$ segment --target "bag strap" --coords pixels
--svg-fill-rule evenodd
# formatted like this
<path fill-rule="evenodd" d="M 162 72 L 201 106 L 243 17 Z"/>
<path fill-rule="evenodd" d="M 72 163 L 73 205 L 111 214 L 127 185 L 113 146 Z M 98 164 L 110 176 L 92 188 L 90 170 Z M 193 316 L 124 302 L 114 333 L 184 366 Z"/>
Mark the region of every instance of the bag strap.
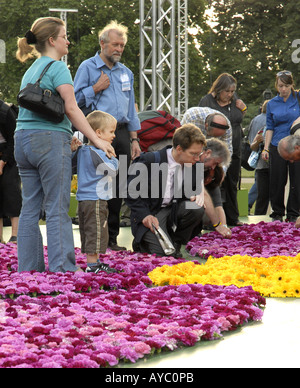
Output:
<path fill-rule="evenodd" d="M 160 153 L 159 151 L 155 151 L 154 154 L 155 159 L 155 163 L 160 163 L 161 160 Z"/>
<path fill-rule="evenodd" d="M 40 76 L 36 82 L 38 84 L 40 84 L 40 82 L 43 77 L 47 71 L 54 62 L 57 62 L 54 60 L 50 62 L 46 65 L 46 66 L 42 72 Z"/>

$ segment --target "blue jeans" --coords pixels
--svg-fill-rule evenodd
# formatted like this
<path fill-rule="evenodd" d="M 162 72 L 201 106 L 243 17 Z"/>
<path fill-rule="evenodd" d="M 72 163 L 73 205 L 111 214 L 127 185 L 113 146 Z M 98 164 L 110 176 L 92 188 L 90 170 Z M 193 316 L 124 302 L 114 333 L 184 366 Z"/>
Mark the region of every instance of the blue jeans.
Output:
<path fill-rule="evenodd" d="M 72 223 L 68 214 L 70 202 L 71 162 L 71 135 L 63 132 L 36 130 L 20 130 L 15 133 L 15 157 L 19 169 L 22 185 L 22 194 L 23 202 L 19 221 L 18 238 L 18 272 L 35 270 L 41 272 L 45 271 L 42 237 L 39 226 L 40 213 L 42 208 L 46 211 L 46 221 L 49 269 L 52 272 L 59 272 L 76 271 Z"/>

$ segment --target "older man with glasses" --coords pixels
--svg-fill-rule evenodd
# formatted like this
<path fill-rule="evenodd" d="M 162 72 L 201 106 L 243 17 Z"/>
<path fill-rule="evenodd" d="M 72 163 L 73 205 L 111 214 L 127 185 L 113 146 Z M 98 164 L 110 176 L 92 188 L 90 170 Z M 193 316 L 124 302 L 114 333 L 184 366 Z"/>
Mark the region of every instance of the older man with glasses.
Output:
<path fill-rule="evenodd" d="M 300 118 L 296 119 L 291 127 L 290 131 L 290 135 L 284 138 L 279 142 L 278 147 L 278 151 L 281 157 L 286 160 L 292 163 L 300 161 Z M 300 216 L 296 221 L 296 227 L 300 228 Z"/>

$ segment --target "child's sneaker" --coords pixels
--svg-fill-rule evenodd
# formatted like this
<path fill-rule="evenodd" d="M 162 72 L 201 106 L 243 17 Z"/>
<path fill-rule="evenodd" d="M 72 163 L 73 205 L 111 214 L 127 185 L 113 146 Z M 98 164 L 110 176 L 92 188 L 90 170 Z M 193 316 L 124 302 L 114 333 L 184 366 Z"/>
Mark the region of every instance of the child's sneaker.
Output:
<path fill-rule="evenodd" d="M 118 272 L 116 269 L 109 267 L 109 265 L 99 262 L 98 263 L 92 264 L 91 263 L 89 264 L 88 265 L 85 272 L 88 273 L 92 272 L 96 274 L 101 271 L 103 271 L 107 273 L 116 273 Z"/>

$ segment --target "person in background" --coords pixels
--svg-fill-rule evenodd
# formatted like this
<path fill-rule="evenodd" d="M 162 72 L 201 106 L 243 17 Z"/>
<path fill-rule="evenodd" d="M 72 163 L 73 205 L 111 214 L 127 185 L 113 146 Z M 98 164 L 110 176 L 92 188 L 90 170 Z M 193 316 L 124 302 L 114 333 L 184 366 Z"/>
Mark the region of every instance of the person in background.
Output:
<path fill-rule="evenodd" d="M 208 107 L 194 107 L 187 110 L 183 117 L 182 122 L 185 123 L 191 123 L 199 127 L 205 136 L 207 140 L 212 139 L 219 139 L 227 147 L 229 154 L 230 160 L 231 162 L 232 148 L 232 132 L 231 125 L 227 117 L 223 114 L 216 110 L 212 109 Z M 223 206 L 218 206 L 219 213 L 222 213 L 222 218 L 220 219 L 223 225 L 227 225 L 226 217 Z M 214 198 L 221 198 L 221 187 L 219 184 L 214 191 Z M 223 163 L 222 167 L 225 175 L 229 167 L 230 163 Z M 222 182 L 225 180 L 222 178 Z"/>
<path fill-rule="evenodd" d="M 295 222 L 299 216 L 300 202 L 300 164 L 291 162 L 283 159 L 278 151 L 279 141 L 290 135 L 290 129 L 293 123 L 300 115 L 300 110 L 298 100 L 299 92 L 295 91 L 293 77 L 290 71 L 285 70 L 277 73 L 275 82 L 275 86 L 279 94 L 269 101 L 267 107 L 267 129 L 264 149 L 262 153 L 262 158 L 270 163 L 270 196 L 272 211 L 270 217 L 274 220 L 278 220 L 282 221 L 286 212 L 286 221 L 291 222 Z M 287 204 L 285 207 L 285 189 L 288 177 L 290 182 Z"/>
<path fill-rule="evenodd" d="M 228 168 L 231 159 L 229 150 L 226 144 L 217 138 L 207 139 L 207 144 L 205 148 L 205 152 L 201 155 L 200 162 L 204 164 L 204 181 L 205 187 L 212 200 L 216 212 L 219 218 L 220 223 L 226 228 L 227 226 L 226 216 L 223 207 L 220 188 L 225 176 L 224 170 Z M 209 215 L 206 211 L 203 223 L 203 229 L 212 229 L 213 227 Z M 231 233 L 230 229 L 227 229 L 227 234 L 223 236 L 230 239 Z"/>
<path fill-rule="evenodd" d="M 110 143 L 98 138 L 76 103 L 71 75 L 69 70 L 64 62 L 60 61 L 61 57 L 68 53 L 68 47 L 70 43 L 67 37 L 65 25 L 61 19 L 52 17 L 38 18 L 26 33 L 24 38 L 18 39 L 17 59 L 22 62 L 36 56 L 37 58 L 26 72 L 21 83 L 21 90 L 29 83 L 35 83 L 45 67 L 51 61 L 55 60 L 41 81 L 41 87 L 49 90 L 53 93 L 59 93 L 65 104 L 65 117 L 61 123 L 55 123 L 46 119 L 42 116 L 27 109 L 21 107 L 19 111 L 17 126 L 15 133 L 15 157 L 18 166 L 22 184 L 22 207 L 17 238 L 18 246 L 18 271 L 45 271 L 44 253 L 42 237 L 39 227 L 40 213 L 43 205 L 46 213 L 46 220 L 49 272 L 75 272 L 81 270 L 76 266 L 72 224 L 68 214 L 70 203 L 70 185 L 72 172 L 71 157 L 71 144 L 72 136 L 71 123 L 93 142 L 97 148 L 101 148 L 110 157 L 115 155 L 113 148 Z"/>
<path fill-rule="evenodd" d="M 280 140 L 279 144 L 278 145 L 278 151 L 280 155 L 282 158 L 291 162 L 295 162 L 300 161 L 300 129 L 299 129 L 292 135 L 290 135 Z"/>
<path fill-rule="evenodd" d="M 232 147 L 233 149 L 232 160 L 222 186 L 222 193 L 224 197 L 224 204 L 223 204 L 227 220 L 229 226 L 239 226 L 243 224 L 239 221 L 239 214 L 237 198 L 237 190 L 240 176 L 241 164 L 241 156 L 242 128 L 241 124 L 247 107 L 243 101 L 236 96 L 237 81 L 233 76 L 227 73 L 222 73 L 214 82 L 208 94 L 201 99 L 198 106 L 205 107 L 209 107 L 222 113 L 227 117 L 231 124 L 232 128 Z"/>
<path fill-rule="evenodd" d="M 267 214 L 269 203 L 269 164 L 262 159 L 262 155 L 261 154 L 255 171 L 255 178 L 257 190 L 257 195 L 254 215 L 263 215 Z M 263 148 L 264 142 L 264 132 L 266 124 L 266 112 L 268 101 L 269 100 L 265 100 L 262 106 L 261 113 L 254 118 L 250 123 L 249 136 L 249 140 L 252 151 L 258 151 L 260 147 Z"/>
<path fill-rule="evenodd" d="M 3 242 L 3 218 L 9 218 L 10 220 L 12 229 L 11 236 L 8 242 L 17 243 L 18 223 L 22 204 L 21 185 L 20 177 L 14 156 L 14 134 L 16 126 L 16 120 L 17 112 L 15 112 L 13 107 L 1 100 L 0 101 L 0 242 Z"/>
<path fill-rule="evenodd" d="M 255 179 L 253 184 L 250 189 L 248 193 L 248 215 L 251 215 L 251 210 L 253 206 L 257 199 L 257 190 L 256 177 L 255 175 Z"/>
<path fill-rule="evenodd" d="M 74 83 L 75 93 L 78 104 L 85 112 L 91 112 L 95 110 L 100 110 L 108 113 L 115 117 L 118 123 L 117 125 L 116 136 L 112 144 L 116 151 L 118 160 L 121 155 L 126 155 L 128 168 L 131 161 L 141 154 L 137 132 L 140 128 L 140 122 L 138 118 L 135 105 L 134 86 L 134 80 L 133 73 L 127 67 L 120 63 L 128 38 L 128 28 L 114 21 L 109 24 L 98 34 L 101 51 L 97 52 L 95 56 L 84 61 L 79 67 L 75 76 Z M 117 241 L 120 225 L 120 212 L 122 203 L 122 199 L 117 192 L 117 196 L 109 201 L 109 217 L 108 221 L 109 229 L 109 248 L 113 250 L 126 250 L 126 248 L 118 246 Z M 118 185 L 122 184 L 120 181 Z"/>
<path fill-rule="evenodd" d="M 300 117 L 298 117 L 293 123 L 290 129 L 290 135 L 293 135 L 300 136 Z"/>
<path fill-rule="evenodd" d="M 291 126 L 290 135 L 280 140 L 279 144 L 278 145 L 278 151 L 281 157 L 286 160 L 290 161 L 292 163 L 296 161 L 300 161 L 300 118 L 297 118 Z M 297 218 L 295 226 L 298 228 L 300 228 L 300 217 Z"/>
<path fill-rule="evenodd" d="M 118 169 L 118 160 L 114 158 L 109 159 L 102 150 L 98 150 L 90 140 L 88 144 L 78 148 L 77 159 L 78 188 L 77 192 L 79 225 L 81 241 L 81 249 L 82 253 L 86 253 L 87 261 L 87 267 L 86 272 L 91 272 L 98 273 L 99 271 L 116 272 L 114 269 L 99 261 L 99 254 L 104 254 L 108 246 L 108 206 L 107 201 L 112 198 L 113 192 L 109 185 L 113 179 L 111 175 L 115 176 Z M 94 111 L 86 117 L 89 123 L 99 138 L 112 143 L 115 137 L 115 133 L 117 121 L 114 117 L 107 113 L 99 111 Z M 104 175 L 105 169 L 113 171 L 109 177 Z M 99 170 L 98 165 L 101 165 Z"/>
<path fill-rule="evenodd" d="M 187 110 L 183 116 L 181 122 L 182 126 L 184 124 L 191 123 L 197 126 L 202 132 L 206 138 L 210 138 L 217 137 L 226 143 L 231 154 L 232 154 L 232 130 L 231 125 L 229 121 L 225 115 L 214 109 L 207 107 L 192 107 Z"/>

